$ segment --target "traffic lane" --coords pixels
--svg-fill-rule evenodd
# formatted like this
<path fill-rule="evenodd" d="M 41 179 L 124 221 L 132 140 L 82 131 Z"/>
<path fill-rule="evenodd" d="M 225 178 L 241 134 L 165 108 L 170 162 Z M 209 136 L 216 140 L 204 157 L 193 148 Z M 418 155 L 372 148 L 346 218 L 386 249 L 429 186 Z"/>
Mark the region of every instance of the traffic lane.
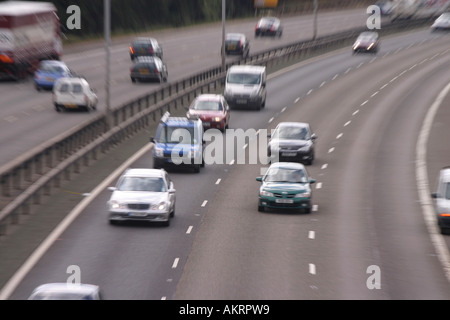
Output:
<path fill-rule="evenodd" d="M 426 159 L 427 163 L 428 181 L 430 189 L 430 193 L 436 192 L 438 183 L 439 172 L 441 168 L 450 166 L 450 160 L 449 156 L 450 152 L 450 148 L 447 139 L 450 135 L 450 127 L 446 119 L 450 119 L 450 109 L 446 106 L 450 105 L 450 98 L 448 95 L 443 101 L 435 116 L 433 124 L 430 131 L 427 147 L 427 157 Z M 443 237 L 446 244 L 450 248 L 450 235 L 444 235 Z M 433 204 L 435 207 L 435 201 L 433 200 Z"/>
<path fill-rule="evenodd" d="M 302 296 L 321 299 L 389 299 L 397 296 L 448 297 L 448 287 L 436 258 L 428 259 L 427 254 L 431 249 L 428 235 L 418 232 L 417 238 L 412 241 L 408 230 L 402 230 L 403 224 L 392 226 L 390 222 L 391 210 L 380 219 L 368 204 L 373 192 L 372 182 L 378 187 L 386 187 L 374 174 L 374 156 L 384 154 L 379 131 L 393 112 L 388 103 L 372 105 L 367 103 L 366 114 L 361 118 L 361 112 L 353 114 L 378 87 L 378 83 L 401 73 L 402 69 L 421 61 L 422 56 L 433 56 L 428 46 L 397 54 L 354 72 L 327 87 L 312 94 L 297 108 L 291 108 L 276 120 L 312 119 L 315 128 L 324 128 L 324 134 L 319 135 L 318 145 L 320 162 L 308 167 L 312 176 L 318 178 L 321 188 L 315 191 L 314 201 L 318 206 L 318 212 L 308 217 L 314 217 L 315 230 L 298 230 L 305 238 L 309 231 L 315 231 L 317 241 L 297 241 L 295 236 L 290 239 L 271 238 L 272 232 L 267 234 L 264 244 L 271 242 L 280 246 L 274 251 L 266 250 L 264 256 L 280 257 L 278 250 L 298 245 L 297 251 L 315 252 L 307 256 L 296 273 L 288 273 L 298 261 L 279 258 L 279 263 L 269 276 L 258 271 L 262 268 L 250 270 L 252 265 L 263 266 L 266 261 L 258 255 L 239 254 L 247 248 L 259 248 L 260 232 L 252 232 L 267 215 L 261 214 L 246 224 L 245 218 L 253 215 L 256 210 L 257 187 L 251 189 L 247 181 L 253 181 L 255 171 L 247 167 L 235 167 L 233 184 L 244 186 L 233 191 L 228 189 L 230 196 L 215 204 L 215 211 L 207 214 L 194 242 L 193 249 L 187 262 L 175 296 L 176 299 L 220 299 L 234 297 L 279 299 L 285 297 L 280 293 L 293 291 L 292 287 L 297 286 L 297 295 L 288 294 L 289 297 Z M 380 265 L 382 272 L 382 290 L 369 290 L 367 268 L 373 265 Z M 401 247 L 400 251 L 385 253 L 391 244 L 383 242 L 380 249 L 378 241 L 387 233 L 382 230 L 388 230 L 398 243 L 401 238 L 407 239 L 394 248 Z M 253 275 L 252 271 L 259 275 L 259 281 L 269 281 L 271 290 L 260 291 L 256 289 L 252 277 L 245 281 L 238 274 Z M 417 199 L 414 190 L 403 201 L 415 205 Z M 354 115 L 360 115 L 358 125 L 345 125 Z M 421 215 L 416 209 L 415 224 L 424 227 Z M 355 87 L 361 89 L 348 97 L 341 94 Z M 287 225 L 291 225 L 290 216 L 278 215 Z M 229 284 L 229 278 L 221 276 L 226 271 L 236 279 Z M 298 220 L 307 226 L 309 220 L 300 214 Z M 238 209 L 234 203 L 246 199 L 242 208 Z M 212 230 L 222 230 L 213 239 L 210 234 Z M 371 75 L 371 81 L 361 81 L 367 73 Z M 414 115 L 413 122 L 422 119 L 420 113 Z M 403 116 L 392 121 L 406 121 L 410 118 Z M 390 208 L 398 208 L 396 202 L 385 205 Z M 313 279 L 303 284 L 298 278 Z M 285 229 L 281 228 L 276 235 L 284 235 Z M 401 181 L 408 181 L 408 177 L 396 177 Z M 388 144 L 392 136 L 383 136 Z M 437 279 L 428 281 L 424 274 Z M 401 258 L 404 248 L 407 260 Z M 389 284 L 396 286 L 394 290 L 389 290 Z M 345 134 L 337 138 L 346 126 Z M 378 219 L 375 231 L 373 219 Z M 253 196 L 255 204 L 249 208 Z M 303 250 L 304 246 L 311 246 L 310 250 Z M 230 245 L 225 245 L 230 239 L 234 239 Z M 409 137 L 410 141 L 415 141 L 416 137 Z M 432 93 L 426 96 L 432 100 Z M 384 274 L 390 274 L 386 281 Z M 398 190 L 389 190 L 394 194 Z"/>
<path fill-rule="evenodd" d="M 80 280 L 84 283 L 93 283 L 99 285 L 104 293 L 105 299 L 138 300 L 159 300 L 165 298 L 170 299 L 180 275 L 182 266 L 187 257 L 193 236 L 198 228 L 208 203 L 204 203 L 205 199 L 212 199 L 218 187 L 217 180 L 227 174 L 228 166 L 217 165 L 204 167 L 199 174 L 183 169 L 168 170 L 177 191 L 176 212 L 170 226 L 166 227 L 156 224 L 138 223 L 125 223 L 114 227 L 108 223 L 108 216 L 106 203 L 111 193 L 107 189 L 93 202 L 86 209 L 61 236 L 18 286 L 10 299 L 26 299 L 33 289 L 40 284 L 50 282 L 66 282 L 70 276 L 67 272 L 69 266 L 77 266 L 80 271 Z M 152 155 L 148 153 L 134 163 L 132 167 L 152 168 Z"/>

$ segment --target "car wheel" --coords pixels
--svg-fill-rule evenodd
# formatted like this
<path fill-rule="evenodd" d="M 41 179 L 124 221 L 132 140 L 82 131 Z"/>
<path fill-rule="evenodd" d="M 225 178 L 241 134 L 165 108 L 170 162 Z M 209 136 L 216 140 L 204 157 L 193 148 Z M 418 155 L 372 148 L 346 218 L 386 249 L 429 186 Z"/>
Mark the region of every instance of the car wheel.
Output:
<path fill-rule="evenodd" d="M 61 112 L 62 110 L 61 106 L 59 104 L 55 104 L 55 109 L 57 112 Z"/>
<path fill-rule="evenodd" d="M 167 221 L 163 222 L 163 224 L 165 227 L 169 227 L 170 225 L 171 220 L 169 216 L 169 219 Z"/>
<path fill-rule="evenodd" d="M 305 207 L 304 212 L 309 214 L 310 212 L 311 214 L 311 208 L 306 208 Z"/>
<path fill-rule="evenodd" d="M 132 83 L 136 83 L 136 79 L 135 78 L 131 78 Z"/>
<path fill-rule="evenodd" d="M 199 173 L 200 171 L 200 169 L 201 165 L 199 164 L 195 164 L 193 168 L 195 173 Z"/>
<path fill-rule="evenodd" d="M 109 220 L 110 225 L 117 225 L 120 223 L 118 221 L 114 220 Z"/>
<path fill-rule="evenodd" d="M 171 213 L 170 214 L 170 218 L 173 218 L 175 215 L 175 205 Z"/>
<path fill-rule="evenodd" d="M 35 86 L 36 90 L 40 92 L 42 89 L 39 85 L 37 85 Z"/>

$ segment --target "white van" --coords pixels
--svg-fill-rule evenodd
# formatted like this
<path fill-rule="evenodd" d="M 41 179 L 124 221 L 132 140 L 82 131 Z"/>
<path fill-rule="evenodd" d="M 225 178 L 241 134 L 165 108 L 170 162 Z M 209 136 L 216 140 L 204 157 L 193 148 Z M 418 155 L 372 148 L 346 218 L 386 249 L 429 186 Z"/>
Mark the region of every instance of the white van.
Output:
<path fill-rule="evenodd" d="M 225 82 L 224 96 L 230 108 L 239 107 L 255 108 L 257 111 L 265 107 L 266 99 L 266 67 L 262 66 L 244 65 L 237 65 L 229 68 L 227 74 Z"/>
<path fill-rule="evenodd" d="M 57 80 L 53 89 L 53 103 L 57 112 L 68 109 L 83 109 L 87 111 L 96 110 L 98 101 L 98 97 L 85 79 L 80 77 L 69 78 L 65 77 Z"/>
<path fill-rule="evenodd" d="M 450 165 L 441 169 L 439 174 L 437 190 L 436 192 L 432 193 L 432 197 L 436 200 L 436 208 L 437 222 L 439 227 L 442 234 L 450 234 Z"/>

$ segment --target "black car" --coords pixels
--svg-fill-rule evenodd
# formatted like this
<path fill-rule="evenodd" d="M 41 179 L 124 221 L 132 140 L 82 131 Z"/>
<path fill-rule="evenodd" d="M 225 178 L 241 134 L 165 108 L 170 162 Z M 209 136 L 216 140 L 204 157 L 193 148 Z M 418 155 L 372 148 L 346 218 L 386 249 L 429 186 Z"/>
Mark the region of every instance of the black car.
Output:
<path fill-rule="evenodd" d="M 142 56 L 156 56 L 162 59 L 163 57 L 163 50 L 162 48 L 156 39 L 148 37 L 140 37 L 133 40 L 134 41 L 130 44 L 129 51 L 131 60 L 133 60 L 137 57 Z"/>
<path fill-rule="evenodd" d="M 281 37 L 283 32 L 283 28 L 281 23 L 279 19 L 275 17 L 262 17 L 258 22 L 255 28 L 255 37 L 262 36 L 276 36 Z"/>
<path fill-rule="evenodd" d="M 243 57 L 248 57 L 250 48 L 249 41 L 245 35 L 240 33 L 229 33 L 226 35 L 225 42 L 225 54 L 230 55 L 240 55 Z"/>
<path fill-rule="evenodd" d="M 308 123 L 300 122 L 280 122 L 275 129 L 269 140 L 268 149 L 268 156 L 271 162 L 295 162 L 304 163 L 310 165 L 312 164 L 315 158 L 315 141 L 317 137 L 312 131 Z"/>
<path fill-rule="evenodd" d="M 132 82 L 141 81 L 152 81 L 167 82 L 168 74 L 167 66 L 165 64 L 160 58 L 156 57 L 138 57 L 133 61 L 133 65 L 130 69 L 130 77 Z"/>
<path fill-rule="evenodd" d="M 364 52 L 370 53 L 374 53 L 378 52 L 379 48 L 379 36 L 377 32 L 371 31 L 365 31 L 360 34 L 356 40 L 352 48 L 353 49 L 353 53 Z"/>

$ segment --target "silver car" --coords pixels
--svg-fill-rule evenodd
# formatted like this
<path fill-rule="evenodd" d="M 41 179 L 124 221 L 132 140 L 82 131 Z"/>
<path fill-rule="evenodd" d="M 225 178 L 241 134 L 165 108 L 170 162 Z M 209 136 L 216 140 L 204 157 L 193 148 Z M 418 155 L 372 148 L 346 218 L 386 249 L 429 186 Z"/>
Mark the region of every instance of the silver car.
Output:
<path fill-rule="evenodd" d="M 168 173 L 163 169 L 134 168 L 126 170 L 119 179 L 116 186 L 107 188 L 113 193 L 107 203 L 109 211 L 109 220 L 111 224 L 123 221 L 137 221 L 161 222 L 168 227 L 171 219 L 175 214 L 176 191 L 173 183 L 170 179 Z"/>
<path fill-rule="evenodd" d="M 33 290 L 32 294 L 29 296 L 28 300 L 102 300 L 102 295 L 100 291 L 99 286 L 90 284 L 83 284 L 61 283 L 48 283 L 39 286 Z"/>
<path fill-rule="evenodd" d="M 450 166 L 442 168 L 439 175 L 438 182 L 437 192 L 432 193 L 432 197 L 436 199 L 436 206 L 437 222 L 442 234 L 447 234 L 450 230 Z"/>

